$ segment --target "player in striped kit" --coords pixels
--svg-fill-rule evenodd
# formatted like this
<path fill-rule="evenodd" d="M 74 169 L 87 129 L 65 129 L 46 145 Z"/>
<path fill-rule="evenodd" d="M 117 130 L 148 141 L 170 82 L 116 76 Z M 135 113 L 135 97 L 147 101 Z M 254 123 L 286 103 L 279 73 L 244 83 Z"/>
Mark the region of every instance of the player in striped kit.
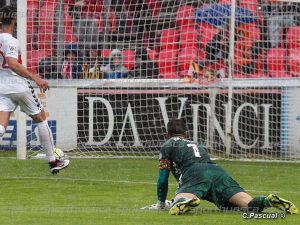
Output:
<path fill-rule="evenodd" d="M 41 145 L 46 152 L 51 173 L 55 174 L 69 165 L 69 160 L 62 160 L 60 161 L 55 158 L 53 151 L 55 147 L 51 130 L 49 127 L 43 107 L 34 90 L 30 82 L 30 81 L 34 81 L 36 84 L 43 92 L 49 89 L 49 84 L 38 76 L 31 73 L 22 65 L 18 40 L 12 36 L 16 23 L 16 16 L 17 18 L 16 8 L 12 6 L 6 6 L 1 9 L 2 32 L 0 34 L 0 138 L 3 136 L 7 127 L 11 113 L 15 111 L 16 107 L 20 106 L 21 110 L 33 119 L 37 124 Z"/>

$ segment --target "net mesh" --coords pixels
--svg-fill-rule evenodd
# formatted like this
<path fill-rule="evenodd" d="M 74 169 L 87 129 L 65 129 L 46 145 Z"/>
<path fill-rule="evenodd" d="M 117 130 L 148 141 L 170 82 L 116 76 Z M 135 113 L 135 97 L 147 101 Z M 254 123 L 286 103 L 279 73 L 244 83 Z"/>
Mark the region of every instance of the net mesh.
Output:
<path fill-rule="evenodd" d="M 85 0 L 81 1 L 69 0 L 28 0 L 27 5 L 27 68 L 47 79 L 57 88 L 75 88 L 76 92 L 74 113 L 76 118 L 74 122 L 76 136 L 71 143 L 67 143 L 68 130 L 60 131 L 58 124 L 63 122 L 50 116 L 49 120 L 56 121 L 56 127 L 53 131 L 57 136 L 57 145 L 61 144 L 65 150 L 70 150 L 69 154 L 81 156 L 156 156 L 160 146 L 165 140 L 166 124 L 171 117 L 181 117 L 186 120 L 190 137 L 206 146 L 213 155 L 226 158 L 299 159 L 299 144 L 296 136 L 292 138 L 291 129 L 292 93 L 299 91 L 298 87 L 287 90 L 280 80 L 285 80 L 289 85 L 294 83 L 300 75 L 300 28 L 299 21 L 300 3 L 290 1 L 227 0 L 187 1 L 125 0 Z M 30 153 L 35 153 L 36 147 L 30 144 Z M 45 107 L 50 111 L 55 109 Z M 232 5 L 236 5 L 233 12 Z M 65 131 L 65 135 L 58 134 Z"/>

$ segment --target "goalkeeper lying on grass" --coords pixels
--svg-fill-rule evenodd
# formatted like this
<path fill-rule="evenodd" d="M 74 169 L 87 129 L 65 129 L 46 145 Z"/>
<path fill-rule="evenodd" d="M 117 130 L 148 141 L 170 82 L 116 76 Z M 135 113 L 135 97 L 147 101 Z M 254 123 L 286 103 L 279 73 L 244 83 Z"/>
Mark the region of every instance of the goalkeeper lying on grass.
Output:
<path fill-rule="evenodd" d="M 165 203 L 168 190 L 168 180 L 170 170 L 178 182 L 179 186 L 175 195 L 174 201 L 170 206 L 169 213 L 173 215 L 182 214 L 190 210 L 191 207 L 195 207 L 199 205 L 201 199 L 209 201 L 215 204 L 219 209 L 229 209 L 238 208 L 242 210 L 257 211 L 259 212 L 268 207 L 274 207 L 292 214 L 300 213 L 293 203 L 274 194 L 252 198 L 224 169 L 212 162 L 204 147 L 186 139 L 186 125 L 184 121 L 180 119 L 172 119 L 168 124 L 167 128 L 170 139 L 165 142 L 161 148 L 159 160 L 159 176 L 157 184 L 157 188 L 158 202 L 156 206 L 159 209 L 167 208 Z"/>

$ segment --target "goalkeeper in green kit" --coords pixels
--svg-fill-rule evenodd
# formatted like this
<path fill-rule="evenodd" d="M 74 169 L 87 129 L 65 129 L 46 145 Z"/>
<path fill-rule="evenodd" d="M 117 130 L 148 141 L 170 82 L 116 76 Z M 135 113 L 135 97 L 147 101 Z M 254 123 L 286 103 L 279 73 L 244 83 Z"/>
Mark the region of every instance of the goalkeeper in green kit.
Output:
<path fill-rule="evenodd" d="M 251 197 L 224 169 L 212 162 L 204 147 L 186 139 L 186 123 L 181 119 L 173 119 L 168 123 L 167 128 L 169 139 L 161 147 L 159 159 L 159 177 L 157 183 L 157 190 L 158 202 L 156 205 L 157 209 L 164 209 L 168 190 L 168 179 L 170 170 L 178 182 L 179 186 L 176 192 L 174 200 L 170 207 L 169 214 L 176 215 L 182 214 L 199 205 L 202 199 L 212 202 L 220 209 L 229 209 L 237 208 L 243 210 L 256 211 L 260 212 L 264 209 L 270 207 L 274 207 L 291 214 L 295 214 L 300 213 L 293 203 L 274 194 L 271 194 L 267 196 Z"/>

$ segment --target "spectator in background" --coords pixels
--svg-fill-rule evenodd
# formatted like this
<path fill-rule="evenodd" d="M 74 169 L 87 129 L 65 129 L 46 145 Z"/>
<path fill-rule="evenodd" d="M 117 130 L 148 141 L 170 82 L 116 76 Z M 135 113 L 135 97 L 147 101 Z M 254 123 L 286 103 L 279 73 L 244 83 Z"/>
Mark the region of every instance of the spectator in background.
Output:
<path fill-rule="evenodd" d="M 237 73 L 246 73 L 250 72 L 249 68 L 252 61 L 252 45 L 253 43 L 251 39 L 251 35 L 249 30 L 247 28 L 247 24 L 242 24 L 236 28 L 236 33 L 235 48 L 234 59 L 235 69 Z"/>
<path fill-rule="evenodd" d="M 136 52 L 135 65 L 133 73 L 132 71 L 133 78 L 148 78 L 157 79 L 159 74 L 159 71 L 157 65 L 149 59 L 147 50 L 144 48 L 140 49 L 139 48 Z"/>
<path fill-rule="evenodd" d="M 46 79 L 60 79 L 62 78 L 60 74 L 58 73 L 57 72 L 57 64 L 53 59 L 52 57 L 45 57 L 39 62 L 38 67 L 38 72 L 41 77 L 41 78 Z"/>
<path fill-rule="evenodd" d="M 65 56 L 63 60 L 61 69 L 60 71 L 62 79 L 78 79 L 82 78 L 82 59 L 79 57 L 78 56 L 77 45 L 70 45 L 66 47 Z"/>
<path fill-rule="evenodd" d="M 223 29 L 221 30 L 206 44 L 205 49 L 206 59 L 211 62 L 215 62 L 219 60 L 223 60 L 228 58 L 229 52 L 229 32 L 227 32 Z"/>
<path fill-rule="evenodd" d="M 269 44 L 270 45 L 265 47 L 271 47 L 271 48 L 275 47 L 279 44 L 281 39 L 281 35 L 283 35 L 283 39 L 285 39 L 284 37 L 288 28 L 291 26 L 295 25 L 295 18 L 298 14 L 299 17 L 300 9 L 300 4 L 298 3 L 287 2 L 271 0 L 264 0 L 263 5 L 263 10 L 264 16 L 268 31 L 268 36 Z"/>
<path fill-rule="evenodd" d="M 86 79 L 100 79 L 104 76 L 103 75 L 100 69 L 101 58 L 101 54 L 97 46 L 93 45 L 95 46 L 91 46 L 91 47 L 87 53 L 86 59 L 83 68 L 83 78 Z"/>
<path fill-rule="evenodd" d="M 242 73 L 248 75 L 254 73 L 259 55 L 262 53 L 263 46 L 261 41 L 259 40 L 255 40 L 254 34 L 250 28 L 251 24 L 242 24 L 237 27 L 236 31 L 235 50 L 234 58 L 235 68 L 236 73 Z"/>
<path fill-rule="evenodd" d="M 215 78 L 225 77 L 226 59 L 228 59 L 229 53 L 229 27 L 225 26 L 206 44 L 205 49 L 205 54 L 206 56 L 204 64 L 200 66 L 203 67 L 203 72 L 202 72 L 204 76 L 209 76 L 212 74 Z"/>
<path fill-rule="evenodd" d="M 114 49 L 110 54 L 109 60 L 109 64 L 101 67 L 101 70 L 104 74 L 104 78 L 107 79 L 122 78 L 126 78 L 128 74 L 128 72 L 127 68 L 123 66 L 123 56 L 122 52 L 118 49 Z"/>

